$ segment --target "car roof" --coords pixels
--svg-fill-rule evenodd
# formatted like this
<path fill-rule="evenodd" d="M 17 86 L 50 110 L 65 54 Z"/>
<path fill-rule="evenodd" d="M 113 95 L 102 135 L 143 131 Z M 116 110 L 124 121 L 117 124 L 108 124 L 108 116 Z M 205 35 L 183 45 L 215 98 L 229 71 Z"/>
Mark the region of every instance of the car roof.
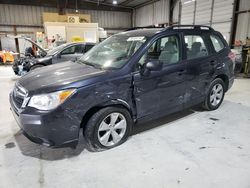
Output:
<path fill-rule="evenodd" d="M 161 31 L 165 29 L 163 28 L 152 28 L 148 29 L 150 28 L 145 29 L 144 28 L 140 29 L 133 30 L 122 32 L 116 35 L 120 35 L 135 36 L 143 36 L 150 37 L 156 34 L 157 33 L 161 32 Z"/>
<path fill-rule="evenodd" d="M 95 43 L 91 42 L 70 42 L 69 43 L 65 43 L 68 47 L 68 45 L 81 44 L 86 44 L 95 45 Z"/>
<path fill-rule="evenodd" d="M 214 29 L 208 26 L 200 25 L 174 25 L 164 28 L 153 28 L 155 27 L 149 28 L 136 28 L 128 29 L 130 30 L 117 34 L 119 35 L 136 36 L 143 36 L 150 37 L 158 33 L 167 32 L 175 32 L 184 31 L 209 32 L 214 32 Z"/>

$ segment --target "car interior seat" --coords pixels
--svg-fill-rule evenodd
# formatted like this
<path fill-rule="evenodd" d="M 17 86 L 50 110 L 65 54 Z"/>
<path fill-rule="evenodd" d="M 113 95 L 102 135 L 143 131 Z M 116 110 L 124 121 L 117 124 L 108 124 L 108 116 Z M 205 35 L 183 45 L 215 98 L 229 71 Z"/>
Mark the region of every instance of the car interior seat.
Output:
<path fill-rule="evenodd" d="M 192 45 L 191 49 L 189 53 L 189 57 L 192 58 L 200 57 L 199 56 L 199 54 L 201 50 L 201 43 L 199 42 L 194 42 Z"/>
<path fill-rule="evenodd" d="M 167 43 L 166 41 L 164 48 L 161 53 L 159 57 L 159 60 L 165 64 L 167 64 L 176 63 L 178 60 L 178 55 L 176 47 L 176 44 L 172 42 L 168 41 Z"/>

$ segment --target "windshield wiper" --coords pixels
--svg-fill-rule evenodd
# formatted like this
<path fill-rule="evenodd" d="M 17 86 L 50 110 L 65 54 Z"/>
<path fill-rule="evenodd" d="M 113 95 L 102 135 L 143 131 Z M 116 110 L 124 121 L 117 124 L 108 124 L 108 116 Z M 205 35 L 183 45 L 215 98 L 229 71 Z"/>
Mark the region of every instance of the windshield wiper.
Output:
<path fill-rule="evenodd" d="M 100 66 L 96 64 L 91 63 L 86 61 L 81 61 L 80 59 L 80 63 L 87 64 L 85 65 L 91 66 L 97 69 L 102 69 L 101 66 Z"/>

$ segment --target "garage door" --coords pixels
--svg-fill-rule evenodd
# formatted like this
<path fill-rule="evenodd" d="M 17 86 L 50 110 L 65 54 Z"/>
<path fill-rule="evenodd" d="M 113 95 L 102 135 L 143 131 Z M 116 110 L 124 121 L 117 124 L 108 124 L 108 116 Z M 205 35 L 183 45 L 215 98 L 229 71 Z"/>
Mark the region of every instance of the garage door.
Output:
<path fill-rule="evenodd" d="M 182 0 L 181 15 L 181 24 L 192 24 L 209 25 L 213 27 L 215 29 L 221 32 L 226 40 L 229 42 L 231 28 L 232 18 L 233 12 L 234 0 Z"/>

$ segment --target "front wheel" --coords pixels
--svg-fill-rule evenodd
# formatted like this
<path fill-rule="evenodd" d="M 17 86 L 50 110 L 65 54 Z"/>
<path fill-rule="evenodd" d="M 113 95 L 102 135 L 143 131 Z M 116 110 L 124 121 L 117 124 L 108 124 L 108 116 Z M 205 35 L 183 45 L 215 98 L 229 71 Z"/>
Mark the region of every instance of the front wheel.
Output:
<path fill-rule="evenodd" d="M 93 115 L 89 120 L 84 131 L 84 135 L 89 147 L 92 151 L 98 151 L 112 148 L 117 146 L 125 142 L 129 135 L 130 134 L 133 122 L 130 114 L 126 109 L 117 107 L 107 107 L 100 110 Z"/>
<path fill-rule="evenodd" d="M 211 82 L 213 83 L 211 83 L 205 100 L 204 105 L 203 105 L 205 109 L 210 110 L 216 110 L 221 104 L 224 98 L 225 90 L 225 84 L 223 80 L 219 78 L 216 78 L 216 79 Z"/>

